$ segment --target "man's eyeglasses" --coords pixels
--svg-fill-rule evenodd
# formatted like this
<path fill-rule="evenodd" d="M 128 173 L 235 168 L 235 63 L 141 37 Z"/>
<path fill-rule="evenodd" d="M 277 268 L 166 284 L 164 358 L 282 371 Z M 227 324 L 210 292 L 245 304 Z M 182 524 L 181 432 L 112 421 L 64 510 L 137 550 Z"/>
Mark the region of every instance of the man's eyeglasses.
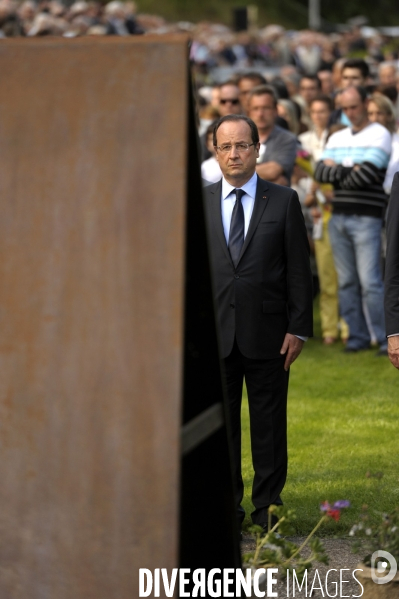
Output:
<path fill-rule="evenodd" d="M 254 143 L 250 144 L 246 143 L 237 143 L 239 144 L 235 144 L 235 146 L 227 144 L 225 145 L 220 146 L 216 146 L 216 149 L 223 153 L 230 153 L 233 147 L 235 147 L 236 151 L 240 153 L 242 152 L 243 153 L 248 151 L 251 146 L 255 146 L 255 144 Z"/>
<path fill-rule="evenodd" d="M 228 103 L 232 104 L 233 105 L 238 105 L 239 103 L 239 99 L 220 99 L 220 104 L 224 105 Z"/>

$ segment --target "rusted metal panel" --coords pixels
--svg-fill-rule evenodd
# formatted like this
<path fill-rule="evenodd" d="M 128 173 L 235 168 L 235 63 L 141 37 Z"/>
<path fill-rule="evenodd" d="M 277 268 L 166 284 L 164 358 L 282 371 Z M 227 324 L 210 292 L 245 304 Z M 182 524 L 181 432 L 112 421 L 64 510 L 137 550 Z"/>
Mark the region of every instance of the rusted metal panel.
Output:
<path fill-rule="evenodd" d="M 138 596 L 138 567 L 176 567 L 178 547 L 179 439 L 182 375 L 185 196 L 186 192 L 187 42 L 183 37 L 145 39 L 16 40 L 0 42 L 0 207 L 0 597 L 7 599 L 126 599 Z"/>

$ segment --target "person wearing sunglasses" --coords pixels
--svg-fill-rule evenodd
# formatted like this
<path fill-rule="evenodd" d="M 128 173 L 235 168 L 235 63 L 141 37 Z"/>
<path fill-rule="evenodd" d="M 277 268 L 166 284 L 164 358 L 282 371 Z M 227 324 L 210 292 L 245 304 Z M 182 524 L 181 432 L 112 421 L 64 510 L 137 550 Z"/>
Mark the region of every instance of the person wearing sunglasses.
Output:
<path fill-rule="evenodd" d="M 242 109 L 239 97 L 239 89 L 237 85 L 233 82 L 228 81 L 221 85 L 220 88 L 219 105 L 218 110 L 221 117 L 232 114 L 242 114 Z"/>

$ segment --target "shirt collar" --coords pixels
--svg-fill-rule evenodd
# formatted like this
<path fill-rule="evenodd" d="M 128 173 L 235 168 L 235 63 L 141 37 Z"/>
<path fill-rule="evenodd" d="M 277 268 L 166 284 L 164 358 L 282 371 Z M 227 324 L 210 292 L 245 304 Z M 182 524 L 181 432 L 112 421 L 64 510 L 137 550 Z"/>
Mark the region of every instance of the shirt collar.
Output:
<path fill-rule="evenodd" d="M 256 171 L 249 181 L 248 181 L 241 187 L 245 192 L 248 195 L 253 198 L 256 197 L 257 177 Z M 226 181 L 223 176 L 222 183 L 222 199 L 225 200 L 231 193 L 236 187 L 232 186 Z"/>

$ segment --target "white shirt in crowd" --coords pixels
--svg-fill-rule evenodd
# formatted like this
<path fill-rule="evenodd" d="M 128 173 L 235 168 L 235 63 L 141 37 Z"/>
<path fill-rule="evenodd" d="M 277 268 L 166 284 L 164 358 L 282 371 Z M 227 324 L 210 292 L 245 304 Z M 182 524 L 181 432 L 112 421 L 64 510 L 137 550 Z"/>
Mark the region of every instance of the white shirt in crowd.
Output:
<path fill-rule="evenodd" d="M 392 133 L 392 148 L 390 160 L 388 165 L 385 179 L 384 184 L 384 189 L 387 194 L 390 194 L 394 175 L 399 169 L 399 133 Z"/>
<path fill-rule="evenodd" d="M 218 181 L 222 178 L 222 173 L 220 169 L 219 164 L 216 158 L 213 156 L 201 163 L 201 172 L 202 178 L 212 183 L 216 183 Z"/>

